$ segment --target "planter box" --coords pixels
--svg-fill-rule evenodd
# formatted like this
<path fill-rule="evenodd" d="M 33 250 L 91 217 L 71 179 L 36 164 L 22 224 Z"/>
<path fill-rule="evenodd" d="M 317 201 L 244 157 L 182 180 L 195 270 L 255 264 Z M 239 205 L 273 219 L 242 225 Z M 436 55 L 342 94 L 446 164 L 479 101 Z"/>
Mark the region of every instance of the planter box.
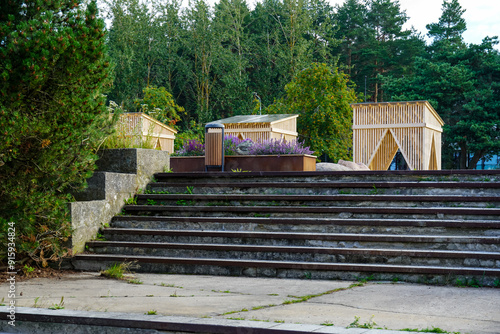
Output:
<path fill-rule="evenodd" d="M 245 156 L 226 156 L 224 168 L 225 171 L 239 170 L 244 171 L 316 171 L 316 157 L 311 155 L 261 155 Z M 205 172 L 205 161 L 204 156 L 198 156 L 196 157 L 170 157 L 170 165 L 173 172 Z M 215 171 L 217 169 L 210 169 Z"/>

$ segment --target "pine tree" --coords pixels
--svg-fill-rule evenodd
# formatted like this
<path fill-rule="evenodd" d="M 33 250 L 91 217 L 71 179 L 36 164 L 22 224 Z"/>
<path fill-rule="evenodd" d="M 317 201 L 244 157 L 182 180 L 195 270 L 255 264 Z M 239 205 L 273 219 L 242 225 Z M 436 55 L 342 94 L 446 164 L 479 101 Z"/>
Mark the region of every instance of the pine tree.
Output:
<path fill-rule="evenodd" d="M 500 53 L 494 48 L 498 43 L 496 38 L 485 38 L 481 45 L 466 45 L 461 37 L 467 25 L 462 17 L 464 12 L 456 0 L 443 2 L 443 11 L 438 23 L 428 24 L 429 33 L 434 39 L 430 46 L 427 57 L 418 57 L 415 62 L 412 75 L 403 78 L 387 77 L 385 86 L 395 100 L 429 100 L 445 122 L 443 130 L 443 167 L 448 168 L 473 169 L 481 158 L 499 153 L 500 149 L 500 117 L 498 97 L 500 93 Z"/>
<path fill-rule="evenodd" d="M 7 221 L 16 223 L 18 254 L 26 254 L 45 265 L 48 259 L 55 259 L 64 253 L 63 242 L 69 237 L 70 229 L 69 215 L 66 203 L 69 199 L 67 192 L 73 188 L 80 188 L 91 174 L 96 157 L 94 153 L 97 146 L 110 127 L 110 116 L 106 111 L 102 92 L 110 83 L 110 64 L 106 56 L 104 24 L 97 16 L 97 7 L 95 1 L 90 2 L 85 10 L 80 8 L 81 0 L 37 0 L 27 1 L 8 0 L 0 2 L 0 153 L 3 165 L 0 171 L 0 205 L 2 233 Z"/>
<path fill-rule="evenodd" d="M 428 36 L 432 38 L 436 41 L 443 41 L 445 40 L 457 44 L 463 43 L 463 34 L 467 29 L 465 20 L 462 16 L 465 12 L 457 0 L 452 0 L 449 3 L 445 0 L 442 5 L 442 13 L 438 22 L 429 24 L 426 27 L 428 31 Z"/>

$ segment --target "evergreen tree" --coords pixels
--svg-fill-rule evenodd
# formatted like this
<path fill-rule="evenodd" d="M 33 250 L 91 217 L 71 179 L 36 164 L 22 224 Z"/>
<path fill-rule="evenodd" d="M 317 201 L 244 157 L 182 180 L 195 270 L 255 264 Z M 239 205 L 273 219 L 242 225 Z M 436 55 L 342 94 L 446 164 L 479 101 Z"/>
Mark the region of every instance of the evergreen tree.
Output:
<path fill-rule="evenodd" d="M 500 53 L 493 48 L 498 42 L 496 38 L 485 38 L 481 45 L 466 45 L 463 41 L 462 34 L 465 30 L 465 22 L 462 17 L 463 11 L 456 0 L 443 2 L 443 12 L 438 23 L 428 25 L 430 36 L 434 37 L 433 43 L 429 46 L 429 52 L 426 58 L 421 57 L 417 58 L 413 70 L 414 74 L 403 78 L 389 77 L 385 79 L 385 87 L 395 100 L 429 100 L 445 122 L 443 136 L 443 167 L 448 168 L 473 169 L 482 157 L 500 153 L 500 131 L 498 127 L 500 120 L 499 104 L 498 100 L 500 83 Z"/>
<path fill-rule="evenodd" d="M 48 259 L 55 259 L 66 252 L 63 243 L 68 238 L 71 230 L 68 210 L 66 205 L 69 198 L 67 194 L 71 188 L 80 188 L 93 169 L 96 158 L 95 151 L 110 127 L 110 115 L 106 111 L 102 91 L 110 86 L 110 68 L 105 46 L 104 22 L 97 18 L 97 7 L 95 1 L 91 1 L 85 10 L 78 7 L 81 1 L 70 0 L 34 1 L 21 1 L 9 0 L 0 2 L 0 125 L 1 133 L 0 154 L 3 165 L 0 169 L 0 205 L 2 232 L 6 231 L 6 221 L 15 223 L 18 254 L 26 254 L 45 265 Z"/>
<path fill-rule="evenodd" d="M 368 9 L 366 5 L 358 0 L 348 0 L 341 6 L 337 5 L 337 11 L 334 17 L 338 26 L 338 30 L 336 33 L 336 37 L 342 41 L 338 49 L 340 60 L 346 67 L 346 73 L 352 77 L 357 77 L 360 72 L 360 68 L 359 64 L 361 51 L 367 46 L 367 43 L 371 34 L 366 24 L 368 13 Z"/>
<path fill-rule="evenodd" d="M 112 24 L 109 35 L 109 46 L 110 54 L 115 64 L 115 78 L 113 88 L 109 94 L 109 99 L 124 105 L 129 111 L 135 111 L 133 101 L 142 97 L 143 88 L 152 85 L 164 86 L 170 68 L 165 66 L 165 52 L 171 50 L 167 49 L 168 43 L 156 13 L 159 11 L 159 4 L 155 1 L 149 4 L 153 9 L 151 10 L 146 3 L 142 3 L 138 0 L 111 0 L 109 5 Z M 163 74 L 166 67 L 167 75 Z"/>
<path fill-rule="evenodd" d="M 431 47 L 431 51 L 438 53 L 453 51 L 465 48 L 466 46 L 463 40 L 463 34 L 467 29 L 465 20 L 462 16 L 465 11 L 461 6 L 457 0 L 452 0 L 449 2 L 445 0 L 442 5 L 442 13 L 438 22 L 429 24 L 426 27 L 428 31 L 428 36 L 433 39 L 433 43 Z"/>
<path fill-rule="evenodd" d="M 392 75 L 397 76 L 408 75 L 415 56 L 423 54 L 425 44 L 422 38 L 411 31 L 402 28 L 408 19 L 404 11 L 400 8 L 399 1 L 383 0 L 371 0 L 364 2 L 357 0 L 348 0 L 342 6 L 338 6 L 335 17 L 339 26 L 337 37 L 343 40 L 337 51 L 341 60 L 346 66 L 346 71 L 363 93 L 366 89 L 368 101 L 382 101 L 386 99 L 381 86 L 379 75 Z"/>
<path fill-rule="evenodd" d="M 184 42 L 185 54 L 189 60 L 186 65 L 189 67 L 186 77 L 186 84 L 187 108 L 195 110 L 196 120 L 200 123 L 205 123 L 213 120 L 214 113 L 212 107 L 213 90 L 216 80 L 214 69 L 219 65 L 222 52 L 220 37 L 215 31 L 213 25 L 213 14 L 212 10 L 204 0 L 192 0 L 189 4 L 184 17 L 186 29 L 183 41 Z"/>
<path fill-rule="evenodd" d="M 221 51 L 220 62 L 222 66 L 218 66 L 215 70 L 218 80 L 214 92 L 215 96 L 214 109 L 218 110 L 216 118 L 228 117 L 234 115 L 249 114 L 252 108 L 252 93 L 249 88 L 249 76 L 248 72 L 249 66 L 249 52 L 253 45 L 248 35 L 248 27 L 250 23 L 250 13 L 247 4 L 244 0 L 222 0 L 215 6 L 214 29 L 221 37 Z"/>

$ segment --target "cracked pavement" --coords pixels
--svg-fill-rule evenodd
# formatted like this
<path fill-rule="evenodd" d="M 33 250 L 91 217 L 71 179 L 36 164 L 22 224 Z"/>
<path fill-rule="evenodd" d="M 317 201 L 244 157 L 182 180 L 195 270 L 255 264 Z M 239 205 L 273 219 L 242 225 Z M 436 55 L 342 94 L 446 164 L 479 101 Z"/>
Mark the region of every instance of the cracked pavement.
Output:
<path fill-rule="evenodd" d="M 486 288 L 466 288 L 371 281 L 361 285 L 352 281 L 332 281 L 262 278 L 179 275 L 153 274 L 136 274 L 132 277 L 143 284 L 131 284 L 125 280 L 107 279 L 94 272 L 70 273 L 60 278 L 38 278 L 17 282 L 17 306 L 47 308 L 60 304 L 62 296 L 65 310 L 132 313 L 143 314 L 154 310 L 158 315 L 195 317 L 205 319 L 230 319 L 313 325 L 330 324 L 341 327 L 348 327 L 358 317 L 358 325 L 367 324 L 392 330 L 409 329 L 423 329 L 437 327 L 449 332 L 472 333 L 500 333 L 500 289 Z M 7 300 L 7 284 L 1 284 L 0 297 Z M 304 297 L 305 301 L 300 301 L 298 297 Z"/>

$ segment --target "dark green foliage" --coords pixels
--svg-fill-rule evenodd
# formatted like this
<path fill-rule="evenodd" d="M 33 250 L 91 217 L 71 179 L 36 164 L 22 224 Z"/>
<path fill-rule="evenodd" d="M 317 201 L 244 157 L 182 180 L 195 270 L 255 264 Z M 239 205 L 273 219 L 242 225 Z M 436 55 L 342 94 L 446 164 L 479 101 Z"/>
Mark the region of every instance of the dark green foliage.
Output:
<path fill-rule="evenodd" d="M 0 220 L 14 221 L 17 235 L 17 256 L 27 255 L 45 265 L 47 260 L 54 260 L 65 253 L 64 243 L 70 235 L 70 223 L 67 203 L 70 199 L 68 190 L 81 188 L 86 178 L 91 175 L 96 157 L 94 153 L 101 140 L 109 131 L 111 119 L 105 108 L 102 92 L 111 82 L 109 77 L 110 67 L 104 42 L 103 21 L 97 17 L 97 5 L 91 1 L 86 10 L 79 6 L 80 0 L 26 1 L 8 0 L 0 2 L 0 154 L 3 165 L 0 169 Z"/>
<path fill-rule="evenodd" d="M 359 91 L 364 93 L 366 88 L 367 101 L 377 102 L 387 100 L 382 86 L 379 75 L 392 75 L 400 77 L 409 74 L 414 57 L 423 54 L 425 45 L 423 39 L 411 31 L 403 30 L 402 26 L 408 19 L 405 13 L 400 10 L 399 2 L 387 0 L 371 0 L 367 1 L 353 0 L 347 0 L 342 6 L 338 6 L 335 16 L 339 28 L 335 36 L 343 41 L 337 49 L 341 61 L 346 68 L 346 72 L 355 83 Z"/>
<path fill-rule="evenodd" d="M 465 22 L 461 16 L 464 12 L 456 0 L 443 2 L 443 13 L 438 23 L 428 24 L 429 36 L 434 38 L 426 57 L 417 57 L 412 70 L 413 74 L 405 77 L 391 76 L 385 79 L 385 88 L 393 100 L 429 100 L 445 122 L 443 137 L 443 167 L 450 169 L 473 169 L 482 157 L 500 153 L 500 100 L 500 53 L 493 47 L 498 44 L 497 38 L 485 38 L 480 45 L 466 45 L 463 41 L 462 35 L 466 28 Z"/>

